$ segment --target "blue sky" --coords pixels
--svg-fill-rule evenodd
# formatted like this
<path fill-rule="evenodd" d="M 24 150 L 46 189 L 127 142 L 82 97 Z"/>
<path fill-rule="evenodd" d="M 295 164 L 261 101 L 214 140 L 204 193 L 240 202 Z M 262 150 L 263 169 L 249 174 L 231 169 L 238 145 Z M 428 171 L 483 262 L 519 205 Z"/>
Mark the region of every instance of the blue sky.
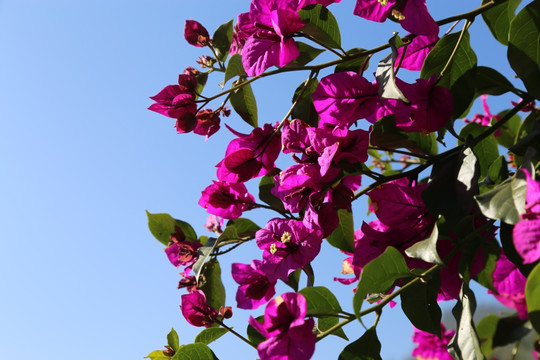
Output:
<path fill-rule="evenodd" d="M 201 192 L 215 177 L 215 164 L 221 159 L 230 136 L 225 129 L 206 142 L 201 136 L 176 134 L 173 120 L 145 110 L 152 102 L 148 98 L 176 80 L 178 74 L 206 51 L 189 46 L 183 39 L 183 22 L 191 17 L 212 30 L 249 8 L 249 1 L 113 0 L 0 0 L 0 162 L 1 166 L 0 209 L 0 278 L 3 290 L 0 299 L 0 357 L 7 359 L 139 359 L 165 344 L 165 336 L 172 326 L 178 330 L 181 343 L 190 343 L 199 329 L 189 327 L 178 309 L 181 292 L 177 291 L 178 271 L 168 263 L 161 246 L 148 232 L 145 211 L 165 212 L 191 223 L 199 234 L 206 234 L 203 227 L 207 214 L 197 204 Z M 345 0 L 330 8 L 341 21 L 344 47 L 373 47 L 386 41 L 394 30 L 405 32 L 392 23 L 379 26 L 351 16 L 354 2 Z M 260 123 L 279 121 L 287 111 L 291 96 L 303 75 L 287 75 L 281 78 L 267 79 L 254 87 L 258 99 Z M 384 313 L 379 332 L 386 360 L 405 358 L 412 348 L 409 340 L 412 330 L 397 308 Z M 471 27 L 471 37 L 481 65 L 492 65 L 510 78 L 503 47 L 491 39 L 480 18 Z M 331 255 L 315 264 L 322 284 L 331 284 L 346 308 L 350 308 L 351 289 L 333 285 L 331 280 L 340 273 L 342 255 L 328 247 L 322 249 Z M 236 358 L 240 350 L 249 359 L 257 354 L 228 334 L 213 346 L 221 360 Z M 227 276 L 232 261 L 246 261 L 259 256 L 255 246 L 249 247 L 222 263 L 229 303 L 233 304 L 236 287 Z M 460 1 L 428 4 L 436 19 L 475 7 L 481 2 Z M 325 339 L 313 359 L 335 358 L 346 344 L 342 339 Z M 493 113 L 509 107 L 508 97 L 490 101 Z M 226 121 L 241 132 L 250 130 L 234 115 Z M 238 309 L 235 314 L 240 332 L 249 313 Z M 219 92 L 219 78 L 211 78 L 206 92 Z M 352 340 L 361 335 L 359 324 L 346 329 Z M 263 227 L 269 213 L 254 213 L 255 220 Z M 366 211 L 362 209 L 355 214 L 358 226 Z"/>

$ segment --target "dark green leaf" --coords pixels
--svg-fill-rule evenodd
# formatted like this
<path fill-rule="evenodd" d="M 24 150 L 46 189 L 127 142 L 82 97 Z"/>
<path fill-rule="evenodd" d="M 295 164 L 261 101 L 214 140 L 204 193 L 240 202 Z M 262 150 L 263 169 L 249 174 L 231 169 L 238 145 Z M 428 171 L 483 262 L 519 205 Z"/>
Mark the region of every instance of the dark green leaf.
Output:
<path fill-rule="evenodd" d="M 228 332 L 228 330 L 220 327 L 213 327 L 202 330 L 198 335 L 197 335 L 194 341 L 196 343 L 202 343 L 207 345 L 216 340 Z"/>
<path fill-rule="evenodd" d="M 243 120 L 254 128 L 258 126 L 257 113 L 257 106 L 255 97 L 252 89 L 250 84 L 246 84 L 232 93 L 230 99 L 231 105 L 236 112 L 240 115 Z"/>
<path fill-rule="evenodd" d="M 527 281 L 525 290 L 525 294 L 528 312 L 529 312 L 529 318 L 535 330 L 540 333 L 540 263 L 538 263 L 529 275 Z"/>
<path fill-rule="evenodd" d="M 405 132 L 399 129 L 395 125 L 395 121 L 393 116 L 386 116 L 375 123 L 370 138 L 370 143 L 374 146 L 386 149 L 396 149 L 405 148 L 415 154 L 422 155 L 432 155 L 437 153 L 437 144 L 434 133 L 427 135 L 415 132 Z"/>
<path fill-rule="evenodd" d="M 490 166 L 488 170 L 488 176 L 491 182 L 495 185 L 500 183 L 508 178 L 508 170 L 506 160 L 504 156 L 499 156 Z"/>
<path fill-rule="evenodd" d="M 481 212 L 487 217 L 493 219 L 499 219 L 508 224 L 516 224 L 520 219 L 520 214 L 524 213 L 526 186 L 526 182 L 525 177 L 520 170 L 513 177 L 506 180 L 498 185 L 492 190 L 481 195 L 476 196 L 475 199 L 480 208 Z"/>
<path fill-rule="evenodd" d="M 205 293 L 208 305 L 212 306 L 214 309 L 219 310 L 221 306 L 225 306 L 225 289 L 221 279 L 221 270 L 220 265 L 217 259 L 212 259 L 204 265 L 201 274 L 201 279 L 199 289 Z"/>
<path fill-rule="evenodd" d="M 470 45 L 469 33 L 465 31 L 461 40 L 458 45 L 460 33 L 454 33 L 446 35 L 441 38 L 430 52 L 426 58 L 421 73 L 421 78 L 427 79 L 434 75 L 440 75 L 457 46 L 454 56 L 448 65 L 443 76 L 438 83 L 439 86 L 445 87 L 451 91 L 454 101 L 454 105 L 453 118 L 457 118 L 468 108 L 474 97 L 474 84 L 471 80 L 478 59 Z"/>
<path fill-rule="evenodd" d="M 349 71 L 358 72 L 369 67 L 369 59 L 367 55 L 357 57 L 353 59 L 342 62 L 337 65 L 334 70 L 334 73 L 343 72 Z M 360 48 L 353 48 L 345 52 L 348 55 L 356 55 L 367 50 Z"/>
<path fill-rule="evenodd" d="M 428 238 L 424 240 L 418 242 L 412 246 L 408 248 L 405 252 L 409 257 L 423 260 L 429 263 L 437 264 L 441 264 L 443 263 L 439 256 L 436 248 L 438 237 L 438 229 L 436 225 L 435 225 L 432 232 Z"/>
<path fill-rule="evenodd" d="M 147 211 L 146 212 L 148 219 L 148 226 L 153 236 L 159 241 L 166 246 L 171 240 L 169 236 L 175 232 L 175 219 L 168 214 L 164 213 L 160 213 L 152 214 Z"/>
<path fill-rule="evenodd" d="M 296 42 L 300 54 L 295 60 L 285 66 L 288 67 L 292 67 L 303 66 L 309 63 L 326 50 L 317 48 L 302 42 L 298 41 Z"/>
<path fill-rule="evenodd" d="M 266 338 L 262 335 L 254 328 L 250 325 L 248 325 L 247 330 L 247 332 L 248 340 L 254 344 L 257 345 L 266 340 Z M 260 322 L 261 324 L 264 320 L 264 315 L 263 315 L 256 317 L 256 321 Z"/>
<path fill-rule="evenodd" d="M 501 95 L 512 90 L 514 87 L 504 76 L 494 69 L 489 67 L 479 66 L 475 68 L 475 76 L 474 80 L 475 92 L 475 98 L 483 94 L 494 95 Z"/>
<path fill-rule="evenodd" d="M 224 83 L 236 76 L 245 77 L 246 75 L 242 62 L 242 58 L 240 54 L 234 54 L 229 60 L 225 73 Z"/>
<path fill-rule="evenodd" d="M 360 311 L 365 297 L 370 293 L 385 293 L 394 283 L 397 280 L 410 275 L 409 270 L 401 253 L 393 247 L 387 247 L 384 253 L 375 259 L 371 261 L 363 268 L 353 300 L 353 307 L 356 315 L 360 320 Z"/>
<path fill-rule="evenodd" d="M 255 234 L 261 228 L 252 221 L 246 218 L 238 218 L 233 220 L 229 220 L 222 234 L 219 236 L 218 241 L 233 240 L 241 240 L 245 239 L 254 238 Z"/>
<path fill-rule="evenodd" d="M 497 142 L 493 136 L 489 136 L 481 141 L 473 147 L 473 151 L 477 158 L 480 166 L 480 174 L 482 178 L 486 176 L 490 165 L 498 158 L 499 154 Z M 460 137 L 466 140 L 468 136 L 477 137 L 485 131 L 487 127 L 474 123 L 468 123 L 460 132 Z"/>
<path fill-rule="evenodd" d="M 301 268 L 300 268 L 289 274 L 287 281 L 284 283 L 286 284 L 292 288 L 295 292 L 297 292 L 299 287 L 299 282 L 302 270 Z"/>
<path fill-rule="evenodd" d="M 196 99 L 198 99 L 198 94 L 201 94 L 206 84 L 208 77 L 208 72 L 198 72 L 196 73 L 197 85 L 195 89 Z"/>
<path fill-rule="evenodd" d="M 463 282 L 460 293 L 460 297 L 452 311 L 453 314 L 457 322 L 457 329 L 455 334 L 448 346 L 448 350 L 455 360 L 481 360 L 485 359 L 480 348 L 480 342 L 474 326 L 473 315 L 476 308 L 476 301 L 473 293 L 468 287 L 467 283 Z"/>
<path fill-rule="evenodd" d="M 179 227 L 181 229 L 185 236 L 187 241 L 198 241 L 198 238 L 196 233 L 190 224 L 181 220 L 175 219 L 175 226 Z"/>
<path fill-rule="evenodd" d="M 481 251 L 484 257 L 484 266 L 480 273 L 475 276 L 475 280 L 482 285 L 487 288 L 496 293 L 498 291 L 494 288 L 493 281 L 493 273 L 496 267 L 497 262 L 499 258 L 501 251 L 500 247 L 496 241 L 488 241 Z"/>
<path fill-rule="evenodd" d="M 510 23 L 510 27 L 508 49 L 508 59 L 512 68 L 523 82 L 529 93 L 536 98 L 540 99 L 540 67 L 540 0 L 534 0 L 521 10 Z"/>
<path fill-rule="evenodd" d="M 300 94 L 302 94 L 292 112 L 292 118 L 302 120 L 311 126 L 316 127 L 319 120 L 319 116 L 313 104 L 313 100 L 312 95 L 317 88 L 319 82 L 316 78 L 312 78 L 306 86 L 304 82 L 299 85 L 295 91 L 292 101 L 294 103 L 297 99 Z"/>
<path fill-rule="evenodd" d="M 323 332 L 329 329 L 339 323 L 339 318 L 334 316 L 342 311 L 341 307 L 337 299 L 333 293 L 325 287 L 308 287 L 301 290 L 300 293 L 306 298 L 307 306 L 307 315 L 319 318 L 318 321 L 318 327 L 321 332 Z M 331 333 L 333 335 L 339 336 L 346 340 L 349 340 L 341 327 L 340 329 Z M 328 318 L 324 316 L 328 314 Z"/>
<path fill-rule="evenodd" d="M 376 333 L 376 328 L 372 327 L 365 332 L 360 338 L 346 346 L 343 350 L 339 356 L 338 360 L 382 360 L 381 356 L 380 358 L 381 345 Z"/>
<path fill-rule="evenodd" d="M 175 352 L 178 351 L 180 345 L 179 342 L 179 338 L 177 332 L 176 332 L 173 327 L 167 336 L 167 340 L 168 346 L 170 346 Z"/>
<path fill-rule="evenodd" d="M 437 302 L 437 298 L 440 287 L 440 278 L 437 274 L 427 282 L 417 282 L 412 285 L 401 293 L 401 306 L 405 314 L 414 326 L 419 329 L 436 335 L 441 337 L 441 320 L 442 312 Z"/>
<path fill-rule="evenodd" d="M 521 0 L 509 0 L 502 2 L 496 6 L 482 13 L 482 16 L 489 29 L 495 38 L 504 45 L 508 45 L 508 39 L 511 20 L 515 17 L 515 11 L 521 2 Z M 483 5 L 489 2 L 491 0 L 482 0 Z"/>
<path fill-rule="evenodd" d="M 311 36 L 323 44 L 332 48 L 340 48 L 341 44 L 341 38 L 338 24 L 332 13 L 326 8 L 319 4 L 311 5 L 298 11 L 301 19 L 305 26 L 302 30 L 302 32 Z"/>
<path fill-rule="evenodd" d="M 493 347 L 499 347 L 511 344 L 521 340 L 531 332 L 530 324 L 527 324 L 527 320 L 521 320 L 517 314 L 512 316 L 501 318 L 498 323 L 496 331 L 493 338 Z"/>
<path fill-rule="evenodd" d="M 335 247 L 339 249 L 350 253 L 354 252 L 354 222 L 352 212 L 342 209 L 337 210 L 339 221 L 339 225 L 327 238 L 328 243 Z"/>
<path fill-rule="evenodd" d="M 209 238 L 205 245 L 199 248 L 198 254 L 199 256 L 192 268 L 195 277 L 198 282 L 203 266 L 218 242 L 216 238 Z"/>
<path fill-rule="evenodd" d="M 230 47 L 233 37 L 233 20 L 231 20 L 219 26 L 215 32 L 212 38 L 212 43 L 215 49 L 217 57 L 223 62 L 226 58 L 229 52 Z"/>
<path fill-rule="evenodd" d="M 200 343 L 196 343 L 194 344 L 182 345 L 178 351 L 172 359 L 173 360 L 216 360 L 217 358 L 208 346 L 204 344 Z"/>
<path fill-rule="evenodd" d="M 155 350 L 146 356 L 145 358 L 149 358 L 151 360 L 170 360 L 171 358 L 167 356 L 160 350 Z"/>
<path fill-rule="evenodd" d="M 533 112 L 527 117 L 519 127 L 516 134 L 516 143 L 509 150 L 515 154 L 521 156 L 525 156 L 529 147 L 531 147 L 538 153 L 540 153 L 540 112 Z"/>

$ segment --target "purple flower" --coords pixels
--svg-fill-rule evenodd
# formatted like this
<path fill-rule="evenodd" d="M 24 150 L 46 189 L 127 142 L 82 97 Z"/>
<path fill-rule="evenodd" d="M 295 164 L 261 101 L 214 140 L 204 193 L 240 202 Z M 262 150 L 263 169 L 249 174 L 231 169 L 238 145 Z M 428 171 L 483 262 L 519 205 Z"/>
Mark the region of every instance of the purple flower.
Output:
<path fill-rule="evenodd" d="M 208 32 L 206 28 L 198 22 L 193 20 L 186 20 L 184 30 L 184 36 L 187 42 L 191 45 L 198 47 L 203 47 L 208 45 L 210 41 L 210 37 Z"/>
<path fill-rule="evenodd" d="M 281 199 L 286 209 L 292 212 L 299 212 L 306 208 L 308 203 L 309 197 L 312 193 L 322 190 L 322 178 L 320 174 L 320 167 L 316 164 L 297 164 L 289 167 L 274 177 L 275 185 L 271 193 Z"/>
<path fill-rule="evenodd" d="M 207 220 L 204 226 L 208 231 L 213 232 L 221 233 L 224 221 L 225 220 L 218 218 L 220 217 L 213 215 L 209 215 L 211 216 L 208 216 Z"/>
<path fill-rule="evenodd" d="M 217 132 L 220 128 L 220 120 L 219 113 L 210 109 L 205 109 L 200 111 L 195 115 L 196 124 L 192 131 L 196 134 L 206 136 L 206 140 L 212 135 Z"/>
<path fill-rule="evenodd" d="M 402 68 L 414 71 L 420 71 L 428 54 L 440 38 L 436 35 L 427 36 L 420 35 L 415 37 L 409 45 L 405 47 L 400 47 L 398 50 L 398 56 L 395 62 L 396 66 L 399 64 Z"/>
<path fill-rule="evenodd" d="M 184 266 L 191 266 L 197 261 L 198 257 L 198 249 L 202 246 L 199 242 L 191 241 L 177 241 L 169 245 L 165 250 L 169 260 L 175 267 Z"/>
<path fill-rule="evenodd" d="M 436 335 L 414 328 L 413 342 L 418 343 L 417 347 L 413 351 L 411 355 L 418 359 L 433 360 L 453 360 L 452 356 L 448 353 L 447 346 L 450 341 L 455 334 L 455 330 L 447 330 L 441 322 L 441 339 Z"/>
<path fill-rule="evenodd" d="M 207 304 L 205 295 L 200 289 L 187 294 L 181 296 L 181 306 L 180 306 L 182 313 L 185 318 L 191 325 L 199 327 L 201 326 L 210 327 L 214 322 L 218 316 L 217 310 Z"/>
<path fill-rule="evenodd" d="M 253 196 L 249 194 L 244 184 L 240 183 L 230 183 L 223 181 L 213 181 L 213 184 L 202 191 L 202 195 L 199 201 L 199 205 L 206 209 L 208 213 L 228 219 L 235 219 L 241 216 L 243 212 L 252 208 L 255 201 Z"/>
<path fill-rule="evenodd" d="M 478 113 L 474 114 L 472 120 L 466 119 L 463 120 L 467 123 L 473 122 L 479 124 L 483 126 L 489 126 L 493 118 L 497 119 L 496 120 L 500 119 L 500 116 L 491 114 L 487 101 L 488 95 L 483 94 L 485 95 L 481 95 L 482 102 L 484 113 L 483 115 Z"/>
<path fill-rule="evenodd" d="M 275 287 L 276 281 L 271 281 L 261 269 L 262 262 L 259 260 L 253 260 L 250 265 L 237 263 L 232 263 L 232 277 L 240 286 L 238 289 L 236 296 L 238 307 L 244 309 L 256 309 L 261 305 L 266 303 L 275 295 Z"/>
<path fill-rule="evenodd" d="M 315 109 L 321 117 L 320 127 L 325 124 L 348 126 L 358 119 L 366 118 L 375 111 L 378 95 L 378 88 L 376 84 L 373 84 L 358 74 L 353 72 L 340 72 L 324 77 L 318 85 L 316 90 L 312 95 L 314 102 Z"/>
<path fill-rule="evenodd" d="M 257 349 L 261 360 L 305 360 L 310 359 L 314 352 L 315 346 L 316 336 L 313 332 L 314 322 L 312 318 L 305 320 L 307 308 L 306 300 L 301 294 L 293 293 L 285 293 L 272 301 L 266 306 L 264 317 L 264 322 L 260 323 L 254 318 L 250 316 L 249 323 L 267 339 L 258 345 Z"/>
<path fill-rule="evenodd" d="M 156 95 L 150 98 L 156 102 L 147 109 L 154 111 L 171 118 L 179 118 L 185 114 L 194 114 L 197 109 L 195 102 L 195 97 L 193 93 L 182 90 L 181 86 L 177 85 L 169 85 L 164 88 Z"/>
<path fill-rule="evenodd" d="M 521 272 L 516 265 L 509 261 L 502 251 L 493 274 L 493 284 L 498 293 L 497 295 L 490 290 L 487 291 L 490 293 L 505 306 L 516 309 L 520 319 L 524 320 L 529 317 L 524 293 L 527 279 Z"/>
<path fill-rule="evenodd" d="M 516 250 L 523 259 L 525 264 L 535 263 L 540 257 L 540 182 L 533 179 L 527 170 L 521 169 L 526 173 L 527 183 L 525 214 L 521 215 L 521 220 L 514 226 L 513 233 L 513 239 Z"/>
<path fill-rule="evenodd" d="M 224 159 L 215 166 L 218 168 L 217 175 L 219 180 L 231 182 L 244 182 L 253 178 L 265 175 L 274 168 L 274 163 L 279 155 L 281 148 L 281 134 L 274 129 L 271 124 L 266 124 L 261 128 L 256 128 L 248 135 L 246 135 L 234 132 L 240 137 L 231 141 L 228 145 Z"/>
<path fill-rule="evenodd" d="M 306 228 L 301 221 L 275 218 L 269 221 L 266 227 L 256 232 L 256 241 L 259 248 L 264 250 L 263 257 L 262 271 L 272 280 L 279 279 L 286 281 L 289 275 L 296 270 L 303 267 L 309 263 L 318 255 L 322 241 L 322 235 L 319 231 Z"/>

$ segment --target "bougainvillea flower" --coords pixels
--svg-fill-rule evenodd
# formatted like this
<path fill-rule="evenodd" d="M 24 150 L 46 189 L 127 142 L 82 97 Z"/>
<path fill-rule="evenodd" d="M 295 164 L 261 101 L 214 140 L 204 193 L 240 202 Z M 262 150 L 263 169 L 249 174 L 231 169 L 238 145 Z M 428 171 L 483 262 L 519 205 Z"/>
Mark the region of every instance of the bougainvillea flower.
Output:
<path fill-rule="evenodd" d="M 314 192 L 322 190 L 322 182 L 320 172 L 320 167 L 316 164 L 298 164 L 293 165 L 282 171 L 274 177 L 275 187 L 271 190 L 272 194 L 281 199 L 286 209 L 292 212 L 299 212 L 306 208 L 309 196 Z"/>
<path fill-rule="evenodd" d="M 436 335 L 414 328 L 413 342 L 418 344 L 416 348 L 412 351 L 412 356 L 420 360 L 453 360 L 447 349 L 448 345 L 455 333 L 455 330 L 447 330 L 441 322 L 441 339 Z"/>
<path fill-rule="evenodd" d="M 379 22 L 383 22 L 391 15 L 400 22 L 401 26 L 406 30 L 416 35 L 438 35 L 439 27 L 428 12 L 425 0 L 403 0 L 396 6 L 397 0 L 357 0 L 354 10 L 354 14 L 368 20 Z"/>
<path fill-rule="evenodd" d="M 174 242 L 165 249 L 167 255 L 169 260 L 175 267 L 184 266 L 190 266 L 195 263 L 198 258 L 198 249 L 202 246 L 199 242 L 191 241 L 177 241 L 179 242 Z"/>
<path fill-rule="evenodd" d="M 250 317 L 249 324 L 262 334 L 267 339 L 258 345 L 257 350 L 261 360 L 309 360 L 315 351 L 316 334 L 313 333 L 314 321 L 312 318 L 305 320 L 307 308 L 306 300 L 301 294 L 293 293 L 285 293 L 273 300 L 266 306 L 263 323 L 259 323 L 255 318 Z"/>
<path fill-rule="evenodd" d="M 197 290 L 181 296 L 181 303 L 180 307 L 183 315 L 188 322 L 189 323 L 194 326 L 201 327 L 201 326 L 210 327 L 214 322 L 218 316 L 217 310 L 207 304 L 206 297 L 204 293 L 200 290 Z"/>
<path fill-rule="evenodd" d="M 493 285 L 499 294 L 496 294 L 490 290 L 487 291 L 490 293 L 505 306 L 516 309 L 520 319 L 524 320 L 528 318 L 528 313 L 525 298 L 525 287 L 527 279 L 521 272 L 514 263 L 508 260 L 504 253 L 502 251 L 501 253 L 493 273 Z"/>
<path fill-rule="evenodd" d="M 212 135 L 216 133 L 220 128 L 220 120 L 219 113 L 210 109 L 205 109 L 198 112 L 195 117 L 196 119 L 196 124 L 193 130 L 195 134 L 206 136 L 207 139 Z"/>
<path fill-rule="evenodd" d="M 184 28 L 184 36 L 187 42 L 191 45 L 198 47 L 203 47 L 207 45 L 210 41 L 210 37 L 208 32 L 206 28 L 198 22 L 193 20 L 186 20 Z"/>
<path fill-rule="evenodd" d="M 321 118 L 319 128 L 323 124 L 341 125 L 347 127 L 356 120 L 368 117 L 371 113 L 375 111 L 378 95 L 378 88 L 376 84 L 373 84 L 358 74 L 353 72 L 342 72 L 325 76 L 319 83 L 316 90 L 312 95 L 315 108 Z"/>
<path fill-rule="evenodd" d="M 261 269 L 262 262 L 259 260 L 253 260 L 250 265 L 238 263 L 233 263 L 231 273 L 234 280 L 240 285 L 237 291 L 236 296 L 238 307 L 244 309 L 255 309 L 271 300 L 275 293 L 275 287 L 276 281 L 271 281 Z"/>
<path fill-rule="evenodd" d="M 195 276 L 184 276 L 179 282 L 178 287 L 176 288 L 180 289 L 184 288 L 190 293 L 191 293 L 197 290 L 197 286 L 198 286 Z"/>
<path fill-rule="evenodd" d="M 209 215 L 211 216 L 208 216 L 207 220 L 204 226 L 208 231 L 221 233 L 224 222 L 224 220 L 219 217 L 214 215 Z"/>
<path fill-rule="evenodd" d="M 281 133 L 282 141 L 283 153 L 302 153 L 306 154 L 310 145 L 310 141 L 308 135 L 308 131 L 309 125 L 303 121 L 299 119 L 295 119 L 291 121 L 286 120 L 283 125 Z"/>
<path fill-rule="evenodd" d="M 500 116 L 491 114 L 487 101 L 488 95 L 483 94 L 485 95 L 481 95 L 482 104 L 484 112 L 484 114 L 477 114 L 479 113 L 474 114 L 473 118 L 470 120 L 466 118 L 466 119 L 463 120 L 467 123 L 473 122 L 483 126 L 489 126 L 493 118 L 497 119 L 496 120 L 500 119 Z"/>
<path fill-rule="evenodd" d="M 286 281 L 289 275 L 296 270 L 303 267 L 312 261 L 316 257 L 319 252 L 322 241 L 322 235 L 319 231 L 307 229 L 301 221 L 286 219 L 280 219 L 276 218 L 269 221 L 264 228 L 256 232 L 256 240 L 258 247 L 264 251 L 262 269 L 267 276 L 272 280 L 279 279 Z"/>
<path fill-rule="evenodd" d="M 202 195 L 198 203 L 201 206 L 206 209 L 208 213 L 228 219 L 235 219 L 241 216 L 243 212 L 252 208 L 255 201 L 253 196 L 249 194 L 244 184 L 240 183 L 230 183 L 223 181 L 213 181 L 213 184 L 202 191 Z"/>
<path fill-rule="evenodd" d="M 274 163 L 278 156 L 281 150 L 281 137 L 279 132 L 276 133 L 274 128 L 271 124 L 266 124 L 261 128 L 255 128 L 249 135 L 245 135 L 237 133 L 240 137 L 231 141 L 228 146 L 223 160 L 216 165 L 218 179 L 230 182 L 244 182 L 253 178 L 265 175 L 274 168 Z"/>
<path fill-rule="evenodd" d="M 396 67 L 399 64 L 403 68 L 414 71 L 420 71 L 428 54 L 433 48 L 439 39 L 438 35 L 434 35 L 428 36 L 420 35 L 413 38 L 412 42 L 406 46 L 398 48 L 398 55 L 395 62 Z"/>
<path fill-rule="evenodd" d="M 533 263 L 540 258 L 540 182 L 533 179 L 528 170 L 522 169 L 526 174 L 527 182 L 525 213 L 521 215 L 521 220 L 514 226 L 513 233 L 513 240 L 516 250 L 523 259 L 525 264 Z"/>
<path fill-rule="evenodd" d="M 156 95 L 150 98 L 156 102 L 147 109 L 154 111 L 171 118 L 178 118 L 185 114 L 195 114 L 197 107 L 194 101 L 195 97 L 193 93 L 184 91 L 179 85 L 168 85 Z"/>

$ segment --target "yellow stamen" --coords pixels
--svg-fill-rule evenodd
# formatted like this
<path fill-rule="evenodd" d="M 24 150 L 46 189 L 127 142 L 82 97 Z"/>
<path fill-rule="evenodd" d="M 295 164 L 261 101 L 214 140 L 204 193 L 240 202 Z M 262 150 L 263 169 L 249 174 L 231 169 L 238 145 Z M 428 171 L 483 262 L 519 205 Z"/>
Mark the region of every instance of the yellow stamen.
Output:
<path fill-rule="evenodd" d="M 271 254 L 275 254 L 275 253 L 277 250 L 277 248 L 275 244 L 273 244 L 270 246 L 270 250 L 269 250 Z"/>
<path fill-rule="evenodd" d="M 282 234 L 281 241 L 282 243 L 286 243 L 290 241 L 291 241 L 291 234 L 289 232 L 285 232 Z"/>

